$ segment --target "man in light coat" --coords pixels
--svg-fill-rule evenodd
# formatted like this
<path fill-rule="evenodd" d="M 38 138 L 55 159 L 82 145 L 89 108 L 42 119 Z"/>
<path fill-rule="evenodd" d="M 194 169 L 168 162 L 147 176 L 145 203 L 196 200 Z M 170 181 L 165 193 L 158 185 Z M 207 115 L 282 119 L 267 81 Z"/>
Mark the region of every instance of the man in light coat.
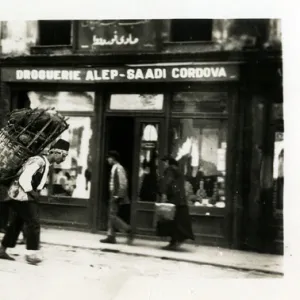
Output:
<path fill-rule="evenodd" d="M 109 213 L 108 228 L 107 237 L 99 241 L 102 243 L 116 244 L 116 229 L 120 230 L 119 231 L 127 233 L 128 243 L 132 242 L 133 238 L 131 226 L 122 220 L 118 215 L 120 205 L 129 203 L 128 192 L 128 181 L 126 172 L 124 168 L 120 163 L 120 158 L 118 152 L 114 151 L 109 151 L 107 158 L 109 164 L 112 165 L 109 184 L 110 195 L 109 204 Z"/>
<path fill-rule="evenodd" d="M 6 231 L 1 243 L 0 250 L 0 259 L 15 260 L 6 253 L 7 248 L 14 248 L 24 224 L 26 225 L 26 245 L 27 253 L 25 257 L 28 263 L 33 264 L 38 264 L 43 260 L 39 257 L 40 231 L 40 225 L 38 205 L 38 201 L 39 193 L 43 188 L 46 183 L 50 165 L 54 163 L 62 163 L 68 154 L 69 148 L 69 143 L 63 140 L 58 140 L 51 148 L 47 156 L 35 156 L 28 159 L 18 173 L 16 179 L 11 185 L 8 190 L 8 196 L 6 201 L 9 201 L 10 208 L 15 212 L 12 220 Z"/>

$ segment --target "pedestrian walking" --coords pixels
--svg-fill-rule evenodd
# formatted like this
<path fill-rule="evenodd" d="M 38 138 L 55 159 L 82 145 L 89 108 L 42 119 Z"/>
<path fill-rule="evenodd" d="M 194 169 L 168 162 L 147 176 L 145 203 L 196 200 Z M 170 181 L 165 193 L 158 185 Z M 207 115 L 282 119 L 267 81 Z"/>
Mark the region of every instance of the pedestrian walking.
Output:
<path fill-rule="evenodd" d="M 68 154 L 69 148 L 69 143 L 64 140 L 60 139 L 52 146 L 47 156 L 33 156 L 26 161 L 18 173 L 16 178 L 9 188 L 7 200 L 14 213 L 11 221 L 2 240 L 0 250 L 0 259 L 15 260 L 7 254 L 7 248 L 15 248 L 20 233 L 24 227 L 25 224 L 26 228 L 26 246 L 27 252 L 25 256 L 28 263 L 33 264 L 39 264 L 42 260 L 39 254 L 40 240 L 40 225 L 38 203 L 39 193 L 43 188 L 46 182 L 49 171 L 49 166 L 54 163 L 58 164 L 63 162 Z"/>
<path fill-rule="evenodd" d="M 157 235 L 160 236 L 170 237 L 170 241 L 168 245 L 163 248 L 170 250 L 176 250 L 185 240 L 189 239 L 194 240 L 194 235 L 193 233 L 189 211 L 185 195 L 185 190 L 184 185 L 185 181 L 184 176 L 180 170 L 177 161 L 171 157 L 167 156 L 162 159 L 165 164 L 165 168 L 162 181 L 161 188 L 161 196 L 162 202 L 166 203 L 170 203 L 175 205 L 175 214 L 173 220 L 161 220 L 157 222 Z"/>
<path fill-rule="evenodd" d="M 128 191 L 128 181 L 126 172 L 124 168 L 120 163 L 120 157 L 118 152 L 114 151 L 109 151 L 107 158 L 108 163 L 112 166 L 110 177 L 109 186 L 110 195 L 109 202 L 109 211 L 108 226 L 107 237 L 99 241 L 102 243 L 116 244 L 116 230 L 127 233 L 128 243 L 131 243 L 133 239 L 133 235 L 132 230 L 130 225 L 128 224 L 118 216 L 120 206 L 125 204 L 129 204 Z"/>

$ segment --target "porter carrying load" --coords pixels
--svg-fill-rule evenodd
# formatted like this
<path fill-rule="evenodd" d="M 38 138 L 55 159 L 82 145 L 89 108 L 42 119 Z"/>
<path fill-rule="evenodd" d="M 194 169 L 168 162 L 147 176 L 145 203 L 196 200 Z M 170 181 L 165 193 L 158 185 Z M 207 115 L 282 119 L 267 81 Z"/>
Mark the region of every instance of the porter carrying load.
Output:
<path fill-rule="evenodd" d="M 9 116 L 8 124 L 0 130 L 0 183 L 5 184 L 9 184 L 23 164 L 28 158 L 39 154 L 69 127 L 65 118 L 56 112 L 53 108 L 43 109 L 35 108 L 37 109 L 22 109 L 14 110 Z"/>

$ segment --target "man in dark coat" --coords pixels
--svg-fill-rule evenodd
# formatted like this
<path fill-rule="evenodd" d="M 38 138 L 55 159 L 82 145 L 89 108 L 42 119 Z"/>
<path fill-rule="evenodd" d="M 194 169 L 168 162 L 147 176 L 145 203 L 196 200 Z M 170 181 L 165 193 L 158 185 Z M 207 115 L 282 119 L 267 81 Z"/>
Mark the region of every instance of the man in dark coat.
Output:
<path fill-rule="evenodd" d="M 110 177 L 109 186 L 110 195 L 109 204 L 109 213 L 108 228 L 107 237 L 99 241 L 102 243 L 116 244 L 116 229 L 122 232 L 127 233 L 128 239 L 128 243 L 132 242 L 133 238 L 131 226 L 121 219 L 118 215 L 120 205 L 129 203 L 128 192 L 128 181 L 126 172 L 124 168 L 120 163 L 120 157 L 117 151 L 109 151 L 107 158 L 108 163 L 112 166 Z"/>
<path fill-rule="evenodd" d="M 161 236 L 169 236 L 171 239 L 169 244 L 164 248 L 171 250 L 175 250 L 187 239 L 194 240 L 194 236 L 190 219 L 188 206 L 185 195 L 185 180 L 184 176 L 180 170 L 178 166 L 178 162 L 172 157 L 167 156 L 162 159 L 165 164 L 165 169 L 161 189 L 161 196 L 162 202 L 173 203 L 176 207 L 175 216 L 174 220 L 170 221 L 163 221 L 158 223 L 157 228 L 157 234 Z"/>

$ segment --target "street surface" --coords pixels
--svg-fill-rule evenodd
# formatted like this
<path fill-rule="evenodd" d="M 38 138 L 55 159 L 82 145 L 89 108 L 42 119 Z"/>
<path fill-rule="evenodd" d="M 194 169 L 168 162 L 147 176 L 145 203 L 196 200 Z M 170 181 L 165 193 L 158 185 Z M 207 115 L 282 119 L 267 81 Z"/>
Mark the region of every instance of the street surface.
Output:
<path fill-rule="evenodd" d="M 147 299 L 199 299 L 201 288 L 201 279 L 219 279 L 280 278 L 280 276 L 254 272 L 246 272 L 209 266 L 205 266 L 146 257 L 140 257 L 121 254 L 74 248 L 61 246 L 43 245 L 42 252 L 45 259 L 41 265 L 37 266 L 28 265 L 24 259 L 24 245 L 18 245 L 15 249 L 11 249 L 9 253 L 15 257 L 16 262 L 6 261 L 0 261 L 0 297 L 5 300 L 16 299 L 27 300 L 70 299 L 74 300 L 79 299 L 91 300 L 95 299 L 112 300 L 136 299 L 140 300 Z"/>

